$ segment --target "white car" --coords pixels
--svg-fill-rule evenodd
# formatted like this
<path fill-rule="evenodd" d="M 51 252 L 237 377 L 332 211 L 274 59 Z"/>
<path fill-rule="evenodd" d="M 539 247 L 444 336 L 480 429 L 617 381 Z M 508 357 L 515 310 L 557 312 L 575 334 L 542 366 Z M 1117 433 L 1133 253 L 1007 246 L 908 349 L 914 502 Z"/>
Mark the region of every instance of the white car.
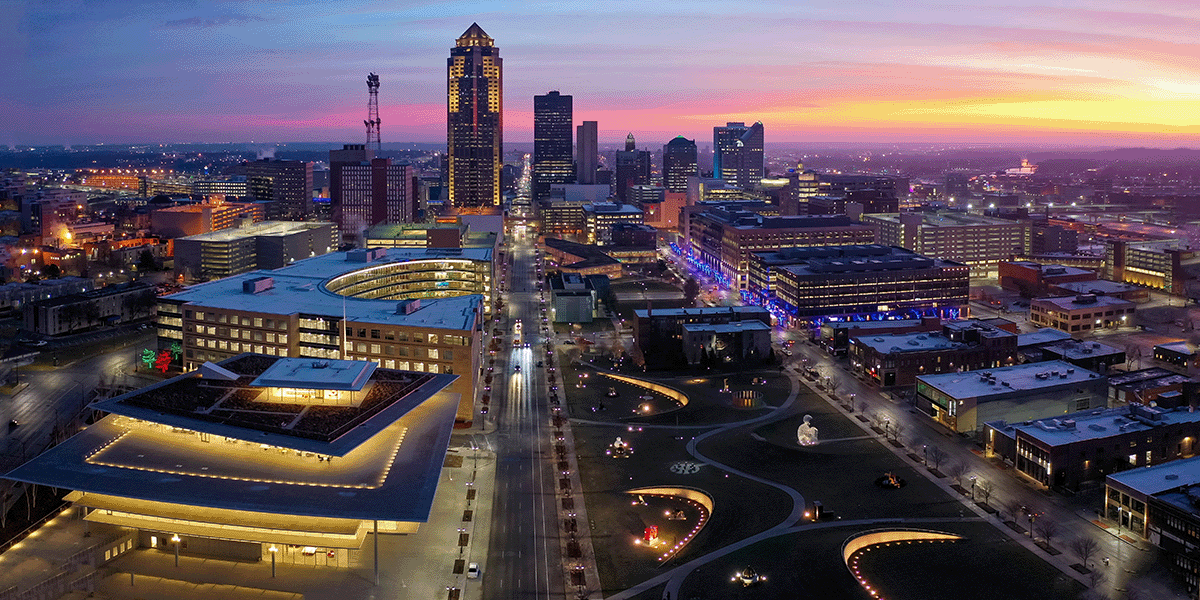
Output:
<path fill-rule="evenodd" d="M 478 579 L 480 575 L 480 569 L 478 563 L 472 562 L 467 565 L 466 575 L 468 579 Z"/>

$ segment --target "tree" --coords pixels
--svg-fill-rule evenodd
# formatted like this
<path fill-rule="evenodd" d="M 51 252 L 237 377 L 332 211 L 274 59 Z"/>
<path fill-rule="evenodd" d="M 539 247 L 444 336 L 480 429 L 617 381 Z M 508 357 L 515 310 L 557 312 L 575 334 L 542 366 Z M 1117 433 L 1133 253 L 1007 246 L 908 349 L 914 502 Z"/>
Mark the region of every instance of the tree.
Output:
<path fill-rule="evenodd" d="M 158 267 L 157 261 L 153 253 L 149 249 L 145 249 L 139 254 L 138 267 L 139 271 L 152 271 L 157 269 Z"/>
<path fill-rule="evenodd" d="M 961 485 L 963 479 L 968 472 L 969 468 L 966 464 L 960 461 L 954 461 L 947 465 L 946 474 L 950 476 L 954 481 L 957 484 Z"/>
<path fill-rule="evenodd" d="M 1022 502 L 1015 498 L 1010 498 L 999 503 L 1001 512 L 1008 515 L 1010 521 L 1016 521 L 1018 516 L 1023 508 Z"/>
<path fill-rule="evenodd" d="M 1069 549 L 1077 555 L 1081 560 L 1082 564 L 1086 567 L 1091 559 L 1099 550 L 1099 544 L 1096 539 L 1090 536 L 1083 536 L 1072 539 L 1068 544 Z"/>
<path fill-rule="evenodd" d="M 901 434 L 905 431 L 906 427 L 903 423 L 898 422 L 891 424 L 891 431 L 892 439 L 899 442 Z"/>
<path fill-rule="evenodd" d="M 690 305 L 694 305 L 695 302 L 700 292 L 700 288 L 699 284 L 694 277 L 689 277 L 689 279 L 685 282 L 683 290 L 686 302 Z"/>
<path fill-rule="evenodd" d="M 1046 518 L 1046 515 L 1043 515 L 1044 518 L 1037 520 L 1035 524 L 1035 530 L 1045 541 L 1047 545 L 1051 544 L 1051 540 L 1055 536 L 1059 529 L 1058 523 L 1050 518 Z"/>
<path fill-rule="evenodd" d="M 947 453 L 936 446 L 930 445 L 926 451 L 926 455 L 935 470 L 939 469 L 942 462 L 945 461 L 948 457 Z"/>
<path fill-rule="evenodd" d="M 43 273 L 47 279 L 52 279 L 61 277 L 62 273 L 61 268 L 56 264 L 51 264 L 44 267 Z"/>
<path fill-rule="evenodd" d="M 982 502 L 987 506 L 991 494 L 994 490 L 994 484 L 989 480 L 979 480 L 976 485 L 976 491 L 982 498 Z"/>

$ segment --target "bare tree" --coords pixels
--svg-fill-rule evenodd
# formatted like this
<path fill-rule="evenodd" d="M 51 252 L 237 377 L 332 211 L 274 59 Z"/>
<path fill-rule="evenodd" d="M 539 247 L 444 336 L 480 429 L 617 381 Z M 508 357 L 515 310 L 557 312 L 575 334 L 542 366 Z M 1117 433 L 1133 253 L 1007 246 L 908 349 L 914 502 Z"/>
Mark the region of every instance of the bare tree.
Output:
<path fill-rule="evenodd" d="M 870 405 L 865 400 L 861 400 L 858 404 L 858 408 L 859 412 L 865 414 Z"/>
<path fill-rule="evenodd" d="M 986 505 L 988 505 L 989 499 L 991 494 L 994 490 L 994 484 L 989 480 L 981 480 L 976 483 L 976 490 L 978 495 L 982 497 L 982 502 Z"/>
<path fill-rule="evenodd" d="M 1086 567 L 1091 559 L 1099 550 L 1099 544 L 1096 539 L 1090 536 L 1083 536 L 1072 539 L 1068 545 L 1069 549 L 1077 555 L 1081 560 L 1082 564 Z"/>
<path fill-rule="evenodd" d="M 1015 498 L 1010 498 L 1001 502 L 1000 503 L 1000 510 L 1009 516 L 1009 520 L 1016 521 L 1023 507 L 1023 505 L 1021 501 Z"/>
<path fill-rule="evenodd" d="M 958 461 L 953 461 L 947 465 L 946 474 L 950 476 L 954 481 L 957 484 L 961 485 L 962 481 L 969 469 L 965 463 Z"/>
<path fill-rule="evenodd" d="M 841 380 L 836 378 L 827 378 L 827 384 L 830 395 L 836 398 L 836 391 L 842 384 Z"/>
<path fill-rule="evenodd" d="M 1047 545 L 1051 544 L 1052 538 L 1055 536 L 1059 529 L 1058 523 L 1050 518 L 1044 518 L 1037 521 L 1035 525 L 1036 532 L 1044 539 Z"/>
<path fill-rule="evenodd" d="M 892 440 L 900 441 L 901 434 L 905 431 L 906 427 L 903 423 L 897 422 L 892 424 L 891 428 Z"/>
<path fill-rule="evenodd" d="M 1106 582 L 1107 578 L 1105 571 L 1101 570 L 1094 570 L 1088 574 L 1090 584 L 1093 589 L 1100 587 L 1104 583 Z M 1098 598 L 1103 598 L 1103 595 L 1099 595 Z"/>
<path fill-rule="evenodd" d="M 925 453 L 935 470 L 939 470 L 941 463 L 948 458 L 948 454 L 937 446 L 930 445 Z"/>

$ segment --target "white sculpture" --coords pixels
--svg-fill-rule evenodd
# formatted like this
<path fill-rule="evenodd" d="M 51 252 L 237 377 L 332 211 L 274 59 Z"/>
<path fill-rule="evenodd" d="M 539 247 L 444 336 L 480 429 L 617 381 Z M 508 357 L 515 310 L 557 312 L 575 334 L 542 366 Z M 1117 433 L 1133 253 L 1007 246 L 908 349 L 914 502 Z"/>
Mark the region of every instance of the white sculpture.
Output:
<path fill-rule="evenodd" d="M 819 442 L 818 433 L 818 429 L 811 424 L 812 418 L 811 414 L 803 416 L 803 423 L 797 428 L 797 441 L 802 446 L 810 446 L 815 445 Z"/>

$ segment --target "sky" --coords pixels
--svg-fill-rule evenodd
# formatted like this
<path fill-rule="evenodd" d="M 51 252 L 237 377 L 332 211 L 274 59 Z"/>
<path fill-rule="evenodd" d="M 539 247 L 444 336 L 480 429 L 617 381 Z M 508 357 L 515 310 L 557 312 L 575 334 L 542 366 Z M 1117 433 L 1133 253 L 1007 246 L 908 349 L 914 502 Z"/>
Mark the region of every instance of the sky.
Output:
<path fill-rule="evenodd" d="M 181 142 L 365 141 L 366 74 L 379 73 L 383 142 L 445 142 L 446 59 L 455 39 L 475 21 L 494 38 L 504 60 L 505 142 L 532 142 L 532 96 L 554 90 L 574 96 L 574 121 L 598 120 L 601 141 L 616 142 L 632 131 L 641 144 L 659 144 L 679 134 L 711 145 L 711 128 L 727 121 L 764 121 L 767 144 L 791 142 L 1196 146 L 1200 131 L 1200 3 L 1193 0 L 791 0 L 519 1 L 379 0 L 0 0 L 0 145 Z"/>

